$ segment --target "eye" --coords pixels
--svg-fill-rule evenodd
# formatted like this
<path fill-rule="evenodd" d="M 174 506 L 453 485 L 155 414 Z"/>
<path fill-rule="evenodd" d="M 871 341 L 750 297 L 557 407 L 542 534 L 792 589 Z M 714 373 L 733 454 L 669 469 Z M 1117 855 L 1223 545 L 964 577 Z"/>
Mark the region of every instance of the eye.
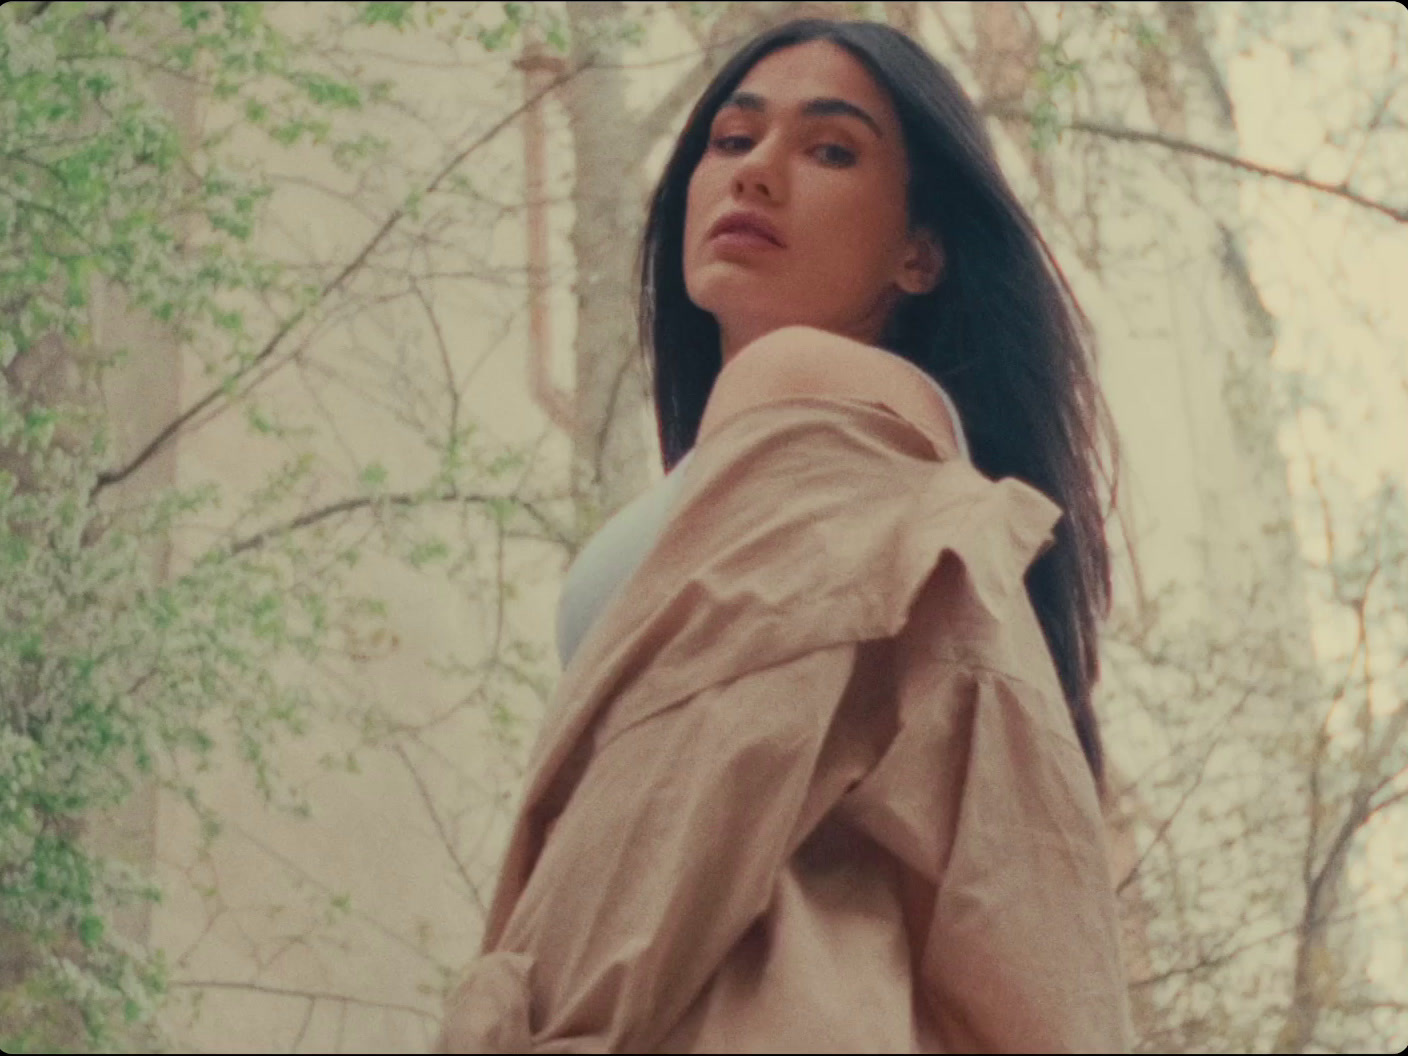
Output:
<path fill-rule="evenodd" d="M 726 135 L 714 138 L 710 145 L 715 149 L 727 154 L 734 154 L 748 149 L 752 144 L 751 138 L 743 135 Z"/>
<path fill-rule="evenodd" d="M 813 154 L 826 165 L 830 167 L 848 167 L 854 163 L 857 155 L 851 150 L 838 144 L 830 143 L 825 143 L 813 148 Z"/>

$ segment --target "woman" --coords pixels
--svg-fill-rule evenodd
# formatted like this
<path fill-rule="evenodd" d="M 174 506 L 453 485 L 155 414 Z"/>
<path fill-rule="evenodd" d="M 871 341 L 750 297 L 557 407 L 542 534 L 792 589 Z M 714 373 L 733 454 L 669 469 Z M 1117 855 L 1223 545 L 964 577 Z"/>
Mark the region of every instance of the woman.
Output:
<path fill-rule="evenodd" d="M 589 592 L 570 576 L 564 598 L 593 595 L 566 644 L 559 710 L 543 734 L 477 961 L 451 997 L 437 1051 L 1126 1051 L 1128 1012 L 1098 796 L 1103 770 L 1090 693 L 1098 676 L 1096 631 L 1110 592 L 1094 469 L 1098 396 L 1075 305 L 1053 261 L 999 172 L 979 117 L 951 77 L 911 40 L 878 24 L 804 20 L 761 34 L 722 69 L 691 114 L 651 204 L 643 251 L 642 334 L 651 351 L 666 483 L 602 530 L 640 555 L 613 562 L 588 546 L 577 563 L 615 570 Z"/>

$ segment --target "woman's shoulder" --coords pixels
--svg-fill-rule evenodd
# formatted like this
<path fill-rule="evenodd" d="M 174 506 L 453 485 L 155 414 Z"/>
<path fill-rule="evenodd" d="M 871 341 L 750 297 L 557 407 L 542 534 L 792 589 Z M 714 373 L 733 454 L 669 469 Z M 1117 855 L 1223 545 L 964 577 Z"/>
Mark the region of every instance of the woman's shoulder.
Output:
<path fill-rule="evenodd" d="M 940 442 L 945 450 L 962 451 L 957 424 L 953 420 L 948 399 L 936 382 L 918 367 L 892 352 L 809 326 L 790 326 L 777 329 L 749 343 L 730 360 L 718 377 L 700 425 L 699 440 L 742 411 L 775 400 L 806 395 L 849 397 L 880 402 Z"/>

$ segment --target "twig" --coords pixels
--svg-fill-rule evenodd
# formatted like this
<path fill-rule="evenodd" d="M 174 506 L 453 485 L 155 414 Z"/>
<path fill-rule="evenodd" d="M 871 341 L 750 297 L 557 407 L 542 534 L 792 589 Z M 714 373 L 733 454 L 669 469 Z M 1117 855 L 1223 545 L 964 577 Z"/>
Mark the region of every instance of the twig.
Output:
<path fill-rule="evenodd" d="M 1216 730 L 1211 732 L 1212 743 L 1198 765 L 1195 776 L 1173 809 L 1163 821 L 1145 849 L 1116 888 L 1116 894 L 1121 895 L 1126 887 L 1135 879 L 1145 861 L 1163 838 L 1168 829 L 1181 812 L 1188 801 L 1201 784 L 1212 756 L 1223 742 L 1216 737 L 1232 720 L 1253 696 L 1249 688 L 1224 717 Z"/>
<path fill-rule="evenodd" d="M 1081 120 L 1075 120 L 1059 126 L 1058 131 L 1075 131 L 1127 142 L 1145 143 L 1219 162 L 1238 169 L 1336 196 L 1389 217 L 1399 223 L 1408 223 L 1408 208 L 1400 209 L 1353 192 L 1343 183 L 1329 184 L 1293 173 L 1248 161 L 1242 158 L 1195 143 L 1158 133 Z M 1000 118 L 1034 122 L 1034 116 L 1021 108 L 1000 104 L 986 104 L 981 108 L 984 113 Z"/>
<path fill-rule="evenodd" d="M 1130 989 L 1149 987 L 1172 978 L 1218 967 L 1231 961 L 1251 949 L 1281 939 L 1298 931 L 1304 924 L 1298 920 L 1295 924 L 1281 928 L 1245 942 L 1212 956 L 1201 958 L 1197 962 L 1178 966 L 1144 977 L 1130 980 Z M 1399 899 L 1392 897 L 1369 906 L 1359 905 L 1336 916 L 1323 918 L 1323 923 L 1328 924 L 1342 923 L 1363 915 L 1368 911 L 1395 905 Z"/>
<path fill-rule="evenodd" d="M 447 854 L 467 888 L 476 906 L 482 913 L 487 915 L 487 908 L 478 885 L 470 875 L 465 865 L 455 850 L 453 842 L 441 819 L 430 794 L 414 765 L 408 756 L 403 745 L 397 744 L 392 747 L 393 752 L 400 758 L 415 784 L 426 810 L 432 821 Z"/>
<path fill-rule="evenodd" d="M 170 986 L 186 988 L 242 990 L 274 995 L 299 998 L 313 1001 L 326 1000 L 355 1004 L 363 1006 L 406 1012 L 421 1018 L 437 1022 L 440 1018 L 435 1014 L 414 1006 L 395 1002 L 380 1001 L 331 992 L 277 987 L 254 983 L 214 980 L 176 980 Z"/>
<path fill-rule="evenodd" d="M 361 267 L 373 252 L 406 215 L 406 206 L 395 209 L 349 263 L 307 304 L 285 321 L 257 354 L 223 383 L 211 389 L 193 405 L 170 422 L 126 465 L 99 475 L 89 497 L 127 478 L 156 453 L 193 419 L 215 403 L 231 399 L 236 384 L 273 356 L 288 333 L 314 308 L 321 304 Z M 489 142 L 538 101 L 575 77 L 591 64 L 585 62 L 575 68 L 564 71 L 538 93 L 515 108 L 451 159 L 421 192 L 422 197 L 433 194 L 444 180 L 472 154 Z"/>
<path fill-rule="evenodd" d="M 303 514 L 284 523 L 264 530 L 232 544 L 228 552 L 232 556 L 261 547 L 279 536 L 308 527 L 331 516 L 380 505 L 407 507 L 429 502 L 450 503 L 473 503 L 488 504 L 493 500 L 513 502 L 538 521 L 552 541 L 570 549 L 573 545 L 572 541 L 555 527 L 549 518 L 527 501 L 506 496 L 450 493 L 428 496 L 405 493 L 344 499 Z"/>
<path fill-rule="evenodd" d="M 446 339 L 442 328 L 430 299 L 426 296 L 413 276 L 411 286 L 415 296 L 419 301 L 430 323 L 435 336 L 443 370 L 450 402 L 449 434 L 447 440 L 447 450 L 452 449 L 458 433 L 461 404 L 460 392 L 457 385 Z"/>

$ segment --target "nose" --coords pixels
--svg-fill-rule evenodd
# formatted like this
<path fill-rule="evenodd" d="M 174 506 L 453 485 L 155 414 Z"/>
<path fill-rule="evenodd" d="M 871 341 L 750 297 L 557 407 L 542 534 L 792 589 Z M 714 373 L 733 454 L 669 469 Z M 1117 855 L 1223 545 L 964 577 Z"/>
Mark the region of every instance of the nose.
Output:
<path fill-rule="evenodd" d="M 756 197 L 779 205 L 785 198 L 785 173 L 776 138 L 771 136 L 758 143 L 738 160 L 733 179 L 733 191 L 740 198 Z"/>

